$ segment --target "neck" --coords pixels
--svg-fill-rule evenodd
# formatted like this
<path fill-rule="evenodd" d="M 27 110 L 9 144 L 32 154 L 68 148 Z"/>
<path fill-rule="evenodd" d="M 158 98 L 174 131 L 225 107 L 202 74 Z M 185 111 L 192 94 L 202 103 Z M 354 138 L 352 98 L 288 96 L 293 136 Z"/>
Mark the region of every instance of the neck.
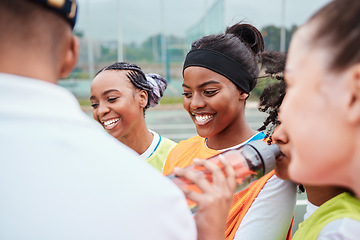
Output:
<path fill-rule="evenodd" d="M 21 52 L 17 53 L 15 48 L 10 51 L 5 50 L 2 54 L 7 58 L 0 58 L 0 72 L 22 76 L 37 79 L 56 84 L 58 80 L 55 68 L 51 65 L 52 61 L 50 61 L 43 56 L 39 55 L 39 53 L 35 54 L 30 52 L 26 53 L 27 52 Z M 25 64 L 15 64 L 19 62 L 19 61 L 27 63 Z"/>
<path fill-rule="evenodd" d="M 360 161 L 353 160 L 355 161 L 354 165 L 349 172 L 350 179 L 350 183 L 346 185 L 354 192 L 354 193 L 357 198 L 360 199 L 360 177 L 358 176 L 359 174 L 360 165 Z"/>
<path fill-rule="evenodd" d="M 346 191 L 347 190 L 341 187 L 329 186 L 304 186 L 306 190 L 307 197 L 309 202 L 316 206 L 320 206 L 324 203 L 336 196 Z"/>
<path fill-rule="evenodd" d="M 207 142 L 207 146 L 212 149 L 219 150 L 232 147 L 242 143 L 250 138 L 255 134 L 256 134 L 256 131 L 251 128 L 246 121 L 244 121 L 238 125 L 236 131 L 231 128 L 226 129 L 220 133 L 208 138 Z"/>
<path fill-rule="evenodd" d="M 124 144 L 132 149 L 140 155 L 146 151 L 149 146 L 150 146 L 153 139 L 153 135 L 147 128 L 145 123 L 140 125 L 142 126 L 135 126 L 133 131 L 131 131 L 123 136 L 119 139 L 118 140 L 122 142 Z"/>

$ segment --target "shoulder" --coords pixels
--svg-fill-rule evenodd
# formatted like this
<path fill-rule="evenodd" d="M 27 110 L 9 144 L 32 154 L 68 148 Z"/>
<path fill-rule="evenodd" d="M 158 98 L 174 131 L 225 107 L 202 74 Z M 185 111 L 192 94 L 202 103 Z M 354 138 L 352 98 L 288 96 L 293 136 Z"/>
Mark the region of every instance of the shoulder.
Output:
<path fill-rule="evenodd" d="M 182 153 L 190 152 L 195 148 L 200 148 L 202 144 L 204 141 L 204 139 L 199 136 L 195 136 L 186 140 L 181 141 L 172 149 L 171 154 L 171 155 L 176 157 L 177 158 L 178 156 L 184 154 Z"/>
<path fill-rule="evenodd" d="M 172 140 L 165 137 L 161 136 L 160 147 L 169 148 L 169 150 L 176 146 L 178 144 Z"/>
<path fill-rule="evenodd" d="M 261 190 L 255 198 L 241 222 L 234 239 L 241 239 L 241 236 L 251 236 L 252 239 L 285 239 L 290 227 L 296 203 L 296 185 L 291 182 L 279 179 L 276 175 L 272 175 L 265 183 L 264 185 L 260 184 Z M 258 229 L 263 229 L 263 231 L 258 231 Z M 262 226 L 268 226 L 265 228 Z"/>
<path fill-rule="evenodd" d="M 337 239 L 357 239 L 360 235 L 360 221 L 355 220 L 350 218 L 340 218 L 329 223 L 323 228 L 319 234 L 317 239 L 321 240 L 330 239 L 336 240 Z"/>
<path fill-rule="evenodd" d="M 153 153 L 148 157 L 147 162 L 149 163 L 161 172 L 165 161 L 169 153 L 174 147 L 176 144 L 175 142 L 167 138 L 161 137 L 160 135 L 160 139 L 159 143 Z"/>

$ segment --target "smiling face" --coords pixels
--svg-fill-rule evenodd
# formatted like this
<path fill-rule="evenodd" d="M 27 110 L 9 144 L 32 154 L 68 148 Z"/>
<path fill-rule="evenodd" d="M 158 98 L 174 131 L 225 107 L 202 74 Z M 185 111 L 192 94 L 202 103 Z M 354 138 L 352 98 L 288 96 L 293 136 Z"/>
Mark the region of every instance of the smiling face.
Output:
<path fill-rule="evenodd" d="M 93 118 L 97 121 L 114 137 L 121 141 L 134 131 L 139 121 L 144 121 L 143 109 L 146 105 L 147 101 L 147 93 L 134 88 L 134 87 L 126 75 L 127 71 L 107 70 L 98 74 L 94 79 L 91 85 L 91 101 L 93 109 Z"/>
<path fill-rule="evenodd" d="M 339 184 L 339 178 L 346 179 L 346 166 L 351 157 L 350 153 L 354 150 L 354 144 L 352 136 L 356 133 L 351 131 L 346 119 L 347 114 L 346 110 L 350 99 L 347 89 L 346 73 L 335 73 L 327 67 L 329 59 L 331 59 L 331 52 L 319 46 L 311 47 L 312 25 L 305 25 L 296 33 L 292 40 L 285 69 L 285 75 L 287 86 L 287 92 L 281 107 L 280 117 L 281 115 L 282 125 L 291 138 L 291 161 L 289 171 L 291 178 L 298 182 L 317 185 L 318 184 Z"/>
<path fill-rule="evenodd" d="M 227 78 L 217 73 L 202 67 L 191 66 L 186 68 L 184 72 L 183 90 L 184 94 L 183 106 L 187 111 L 195 124 L 198 134 L 202 137 L 206 138 L 217 137 L 221 138 L 224 136 L 238 133 L 241 126 L 241 122 L 244 118 L 244 102 L 248 94 L 243 93 Z"/>

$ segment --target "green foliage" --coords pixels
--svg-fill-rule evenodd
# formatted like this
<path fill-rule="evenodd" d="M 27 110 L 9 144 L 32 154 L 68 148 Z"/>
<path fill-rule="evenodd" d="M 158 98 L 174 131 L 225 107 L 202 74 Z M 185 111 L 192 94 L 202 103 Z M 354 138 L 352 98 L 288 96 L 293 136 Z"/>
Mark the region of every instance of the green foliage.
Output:
<path fill-rule="evenodd" d="M 89 107 L 91 106 L 91 102 L 90 99 L 86 98 L 79 98 L 77 99 L 80 105 L 80 106 L 85 107 Z"/>
<path fill-rule="evenodd" d="M 160 104 L 164 105 L 165 104 L 182 104 L 183 102 L 183 97 L 169 97 L 165 96 L 160 100 Z"/>
<path fill-rule="evenodd" d="M 281 28 L 271 25 L 269 26 L 263 27 L 261 31 L 264 38 L 265 44 L 265 50 L 271 50 L 280 51 Z M 296 30 L 297 26 L 293 25 L 290 29 L 286 29 L 285 34 L 285 51 L 287 51 L 291 39 L 293 34 Z"/>
<path fill-rule="evenodd" d="M 273 83 L 278 81 L 278 80 L 271 78 L 260 78 L 256 86 L 251 92 L 251 97 L 258 98 L 259 98 L 265 87 Z"/>

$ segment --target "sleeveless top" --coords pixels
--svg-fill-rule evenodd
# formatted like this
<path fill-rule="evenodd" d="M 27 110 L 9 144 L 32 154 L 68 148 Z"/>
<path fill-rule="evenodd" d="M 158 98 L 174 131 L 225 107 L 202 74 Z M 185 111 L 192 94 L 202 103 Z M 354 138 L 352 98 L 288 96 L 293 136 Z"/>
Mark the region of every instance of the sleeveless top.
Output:
<path fill-rule="evenodd" d="M 306 240 L 316 239 L 321 231 L 326 225 L 335 220 L 343 218 L 348 218 L 353 219 L 360 222 L 360 201 L 349 193 L 345 192 L 334 197 L 323 204 L 310 216 L 305 220 L 299 224 L 299 228 L 298 229 L 293 236 L 293 240 L 299 239 L 297 240 L 308 239 Z"/>
<path fill-rule="evenodd" d="M 153 140 L 148 149 L 142 154 L 141 153 L 141 157 L 145 158 L 147 162 L 161 172 L 165 161 L 169 152 L 171 151 L 176 144 L 175 142 L 156 133 L 156 132 L 149 130 L 154 135 Z"/>

